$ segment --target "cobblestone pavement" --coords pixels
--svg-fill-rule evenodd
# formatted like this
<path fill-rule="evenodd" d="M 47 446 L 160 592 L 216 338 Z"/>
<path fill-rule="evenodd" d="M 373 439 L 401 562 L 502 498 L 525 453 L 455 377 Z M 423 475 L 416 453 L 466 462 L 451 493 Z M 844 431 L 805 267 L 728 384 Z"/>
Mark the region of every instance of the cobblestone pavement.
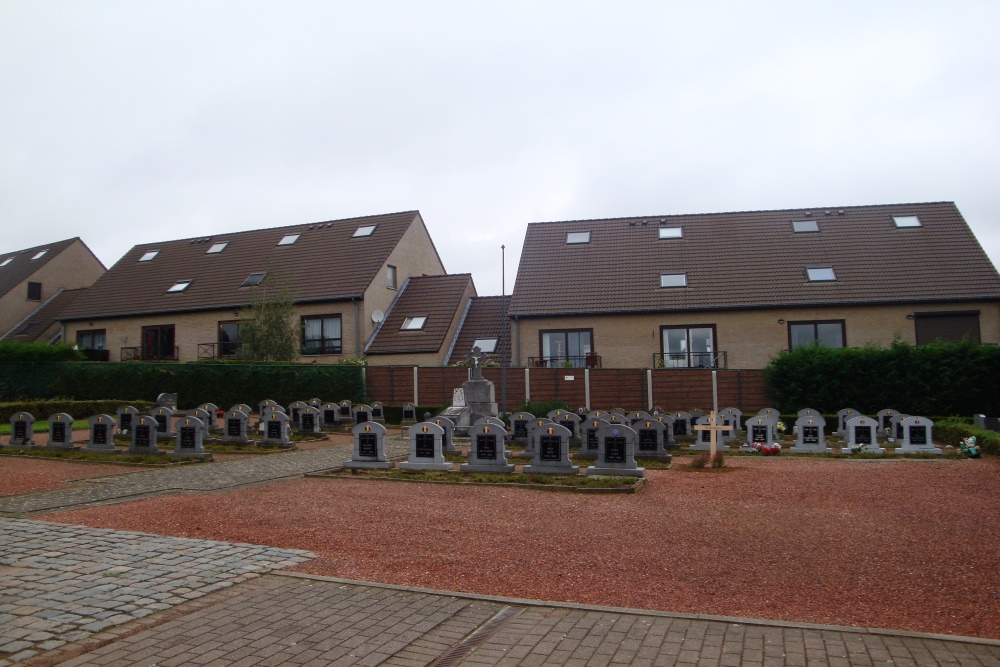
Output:
<path fill-rule="evenodd" d="M 326 449 L 266 455 L 226 462 L 188 465 L 157 470 L 149 470 L 90 479 L 69 488 L 0 497 L 0 517 L 22 517 L 113 502 L 122 502 L 169 493 L 203 492 L 263 483 L 338 467 L 351 456 L 352 445 L 340 445 Z M 386 438 L 386 456 L 399 456 L 409 450 L 400 438 Z"/>

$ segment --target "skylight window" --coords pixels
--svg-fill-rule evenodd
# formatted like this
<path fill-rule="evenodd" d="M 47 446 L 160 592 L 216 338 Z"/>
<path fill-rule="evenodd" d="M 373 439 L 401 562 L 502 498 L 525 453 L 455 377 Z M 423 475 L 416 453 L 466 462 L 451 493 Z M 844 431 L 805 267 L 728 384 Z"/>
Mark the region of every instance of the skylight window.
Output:
<path fill-rule="evenodd" d="M 294 244 L 300 236 L 300 234 L 290 234 L 286 235 L 279 241 L 277 245 L 281 246 Z"/>
<path fill-rule="evenodd" d="M 365 226 L 362 226 L 356 229 L 356 230 L 352 236 L 355 237 L 363 237 L 372 235 L 375 230 L 377 225 L 369 225 Z"/>
<path fill-rule="evenodd" d="M 482 352 L 487 353 L 493 353 L 496 348 L 498 339 L 494 337 L 492 338 L 488 338 L 476 339 L 473 344 L 473 348 L 479 347 Z"/>
<path fill-rule="evenodd" d="M 30 259 L 32 259 L 32 261 L 37 260 L 44 256 L 48 251 L 48 249 L 45 249 L 40 251 Z"/>
<path fill-rule="evenodd" d="M 683 227 L 658 227 L 658 239 L 666 239 L 683 238 Z"/>
<path fill-rule="evenodd" d="M 212 254 L 221 253 L 227 246 L 229 242 L 217 242 L 212 245 L 206 252 L 206 254 Z"/>
<path fill-rule="evenodd" d="M 576 232 L 568 232 L 566 236 L 566 244 L 584 244 L 590 242 L 590 231 L 578 231 Z"/>
<path fill-rule="evenodd" d="M 2 261 L 1 263 L 0 261 L 0 267 L 1 267 L 8 265 L 15 258 L 13 257 L 9 257 Z"/>
<path fill-rule="evenodd" d="M 245 279 L 241 285 L 241 287 L 252 286 L 258 285 L 263 281 L 266 276 L 266 272 L 259 272 L 255 273 L 252 273 Z"/>
<path fill-rule="evenodd" d="M 406 318 L 400 330 L 421 330 L 425 325 L 427 318 L 426 316 L 418 316 L 416 317 L 412 317 Z"/>
<path fill-rule="evenodd" d="M 687 287 L 687 282 L 686 273 L 660 273 L 660 288 Z"/>
<path fill-rule="evenodd" d="M 819 232 L 818 222 L 815 220 L 797 220 L 792 222 L 794 233 L 800 233 Z"/>
<path fill-rule="evenodd" d="M 176 282 L 173 286 L 168 289 L 168 293 L 175 292 L 182 292 L 186 290 L 189 286 L 193 280 L 181 280 Z"/>
<path fill-rule="evenodd" d="M 806 269 L 808 278 L 808 280 L 812 282 L 835 281 L 837 280 L 833 267 L 815 267 Z"/>
<path fill-rule="evenodd" d="M 159 254 L 160 250 L 152 250 L 154 251 L 149 251 L 142 255 L 138 261 L 141 262 L 147 262 L 153 259 Z"/>
<path fill-rule="evenodd" d="M 39 322 L 32 322 L 25 325 L 13 335 L 26 335 L 32 331 L 38 326 Z"/>
<path fill-rule="evenodd" d="M 897 228 L 921 227 L 922 224 L 917 216 L 893 216 L 893 220 Z"/>

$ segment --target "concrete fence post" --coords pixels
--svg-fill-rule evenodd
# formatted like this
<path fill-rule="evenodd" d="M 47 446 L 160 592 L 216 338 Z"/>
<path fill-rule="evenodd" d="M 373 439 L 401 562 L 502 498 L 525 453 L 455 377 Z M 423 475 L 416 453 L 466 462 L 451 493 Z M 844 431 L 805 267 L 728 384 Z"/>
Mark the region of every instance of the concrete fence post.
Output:
<path fill-rule="evenodd" d="M 413 403 L 415 407 L 419 405 L 419 394 L 418 390 L 419 380 L 418 367 L 414 365 L 413 370 Z"/>

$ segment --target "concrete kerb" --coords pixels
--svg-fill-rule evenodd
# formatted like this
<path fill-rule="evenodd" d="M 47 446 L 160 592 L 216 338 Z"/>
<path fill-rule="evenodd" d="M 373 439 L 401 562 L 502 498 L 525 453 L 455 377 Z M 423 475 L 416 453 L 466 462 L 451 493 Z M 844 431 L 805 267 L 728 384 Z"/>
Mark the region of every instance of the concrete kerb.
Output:
<path fill-rule="evenodd" d="M 704 614 L 694 614 L 634 608 L 627 608 L 556 601 L 536 600 L 389 584 L 294 572 L 272 570 L 266 574 L 274 576 L 315 580 L 333 583 L 352 585 L 499 603 L 503 604 L 533 607 L 549 607 L 565 609 L 688 620 L 719 622 L 731 624 L 846 633 L 901 637 L 955 642 L 1000 647 L 1000 640 L 996 639 L 908 631 L 878 628 L 829 625 Z"/>

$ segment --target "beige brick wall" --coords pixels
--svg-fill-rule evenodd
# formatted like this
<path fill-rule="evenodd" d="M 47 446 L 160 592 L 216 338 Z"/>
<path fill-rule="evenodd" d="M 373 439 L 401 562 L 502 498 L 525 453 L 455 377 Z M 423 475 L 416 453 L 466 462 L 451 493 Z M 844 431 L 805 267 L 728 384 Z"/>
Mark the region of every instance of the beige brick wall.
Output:
<path fill-rule="evenodd" d="M 52 296 L 60 289 L 76 289 L 92 285 L 105 271 L 104 267 L 82 242 L 78 240 L 71 244 L 10 291 L 0 298 L 0 335 L 5 333 Z M 41 301 L 27 300 L 27 282 L 38 282 L 42 284 Z"/>
<path fill-rule="evenodd" d="M 977 302 L 958 304 L 928 304 L 868 307 L 788 308 L 733 312 L 725 311 L 677 314 L 571 317 L 524 319 L 512 325 L 515 361 L 527 366 L 528 357 L 541 356 L 539 332 L 543 330 L 593 328 L 593 348 L 602 358 L 602 366 L 609 368 L 651 367 L 653 354 L 662 352 L 660 326 L 714 325 L 716 330 L 716 349 L 727 353 L 729 368 L 763 368 L 772 357 L 788 347 L 788 323 L 792 321 L 829 320 L 845 320 L 846 346 L 857 347 L 872 344 L 885 347 L 898 335 L 904 342 L 915 344 L 914 320 L 906 318 L 915 312 L 979 310 L 982 343 L 1000 343 L 1000 302 Z"/>

